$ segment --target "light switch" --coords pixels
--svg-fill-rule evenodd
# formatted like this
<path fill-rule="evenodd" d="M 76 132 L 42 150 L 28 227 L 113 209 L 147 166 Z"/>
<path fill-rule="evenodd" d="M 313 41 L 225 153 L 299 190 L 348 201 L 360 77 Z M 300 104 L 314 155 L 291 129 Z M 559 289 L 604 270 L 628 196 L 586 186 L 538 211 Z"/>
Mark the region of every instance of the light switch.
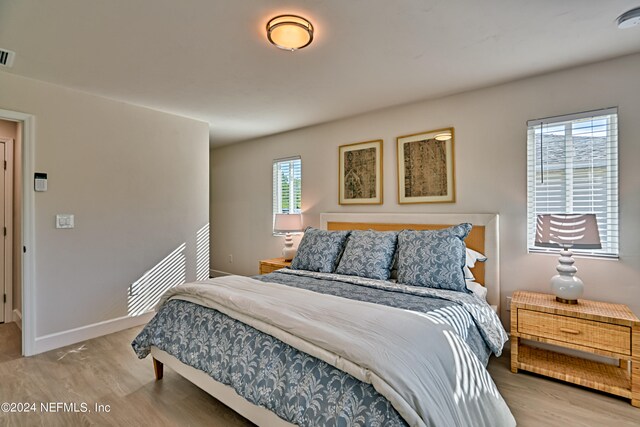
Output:
<path fill-rule="evenodd" d="M 74 215 L 72 214 L 57 214 L 56 217 L 56 228 L 61 229 L 75 228 L 74 227 Z"/>

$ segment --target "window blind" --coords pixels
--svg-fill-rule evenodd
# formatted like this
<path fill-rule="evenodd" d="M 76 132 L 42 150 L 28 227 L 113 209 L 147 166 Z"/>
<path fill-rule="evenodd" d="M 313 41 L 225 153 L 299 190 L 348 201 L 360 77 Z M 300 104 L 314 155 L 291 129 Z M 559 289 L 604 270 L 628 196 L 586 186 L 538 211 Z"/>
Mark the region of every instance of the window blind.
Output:
<path fill-rule="evenodd" d="M 558 249 L 534 247 L 536 216 L 540 214 L 577 213 L 596 213 L 602 248 L 598 250 L 573 250 L 577 254 L 607 257 L 619 257 L 618 170 L 618 135 L 617 108 L 609 108 L 600 110 L 529 121 L 527 135 L 528 184 L 528 247 L 530 252 L 558 252 Z"/>
<path fill-rule="evenodd" d="M 301 170 L 301 158 L 298 156 L 289 158 L 273 160 L 273 214 L 283 213 L 301 213 L 301 183 L 302 179 Z"/>

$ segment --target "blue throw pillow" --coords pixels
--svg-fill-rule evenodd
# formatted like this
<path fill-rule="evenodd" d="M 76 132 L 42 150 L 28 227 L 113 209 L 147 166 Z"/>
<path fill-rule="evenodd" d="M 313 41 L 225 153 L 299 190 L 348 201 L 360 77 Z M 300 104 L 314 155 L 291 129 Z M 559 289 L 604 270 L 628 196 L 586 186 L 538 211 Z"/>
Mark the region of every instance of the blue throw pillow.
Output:
<path fill-rule="evenodd" d="M 335 270 L 336 265 L 343 250 L 345 241 L 351 231 L 327 231 L 308 227 L 299 245 L 297 253 L 292 262 L 291 267 L 292 269 L 331 273 Z"/>
<path fill-rule="evenodd" d="M 389 278 L 397 241 L 398 232 L 380 232 L 372 230 L 362 231 L 352 231 L 347 241 L 346 247 L 335 272 L 339 274 L 351 275 L 374 279 L 385 280 Z"/>
<path fill-rule="evenodd" d="M 466 223 L 444 229 L 419 231 L 403 230 L 398 237 L 398 282 L 408 285 L 467 292 L 463 270 L 466 258 L 466 248 L 464 240 L 472 228 L 471 224 Z"/>

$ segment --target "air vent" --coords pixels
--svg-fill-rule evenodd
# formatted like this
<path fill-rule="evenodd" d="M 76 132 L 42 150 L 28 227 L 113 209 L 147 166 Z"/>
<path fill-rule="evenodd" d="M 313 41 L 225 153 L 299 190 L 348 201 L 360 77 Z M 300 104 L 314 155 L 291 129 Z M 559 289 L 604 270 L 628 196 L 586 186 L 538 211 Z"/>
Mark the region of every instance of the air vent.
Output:
<path fill-rule="evenodd" d="M 12 67 L 15 55 L 15 52 L 0 48 L 0 66 L 5 67 Z"/>

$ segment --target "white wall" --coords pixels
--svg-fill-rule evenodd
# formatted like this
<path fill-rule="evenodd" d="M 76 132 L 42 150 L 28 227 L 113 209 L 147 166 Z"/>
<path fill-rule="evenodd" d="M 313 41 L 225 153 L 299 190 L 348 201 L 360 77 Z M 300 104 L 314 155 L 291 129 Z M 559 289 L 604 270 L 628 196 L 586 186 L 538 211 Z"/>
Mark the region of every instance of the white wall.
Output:
<path fill-rule="evenodd" d="M 302 200 L 305 224 L 318 226 L 320 212 L 468 212 L 500 214 L 502 295 L 507 296 L 519 289 L 547 291 L 550 277 L 555 274 L 556 256 L 527 254 L 526 246 L 526 120 L 613 106 L 619 106 L 620 161 L 621 253 L 619 261 L 578 259 L 577 266 L 586 286 L 585 297 L 628 304 L 640 316 L 640 170 L 637 163 L 640 158 L 640 54 L 617 59 L 439 99 L 386 109 L 351 118 L 214 149 L 211 153 L 211 209 L 212 269 L 247 275 L 257 274 L 258 259 L 279 256 L 283 238 L 271 235 L 271 165 L 274 158 L 301 154 L 303 179 Z M 397 205 L 395 137 L 449 126 L 455 126 L 455 149 L 457 200 L 456 204 Z M 380 206 L 343 207 L 337 204 L 338 145 L 384 138 L 384 204 Z M 228 254 L 233 254 L 233 263 L 228 262 Z"/>
<path fill-rule="evenodd" d="M 36 337 L 132 315 L 128 287 L 180 245 L 186 243 L 184 251 L 172 260 L 187 280 L 195 280 L 196 232 L 208 223 L 209 200 L 208 127 L 206 123 L 109 100 L 38 81 L 0 72 L 0 109 L 24 112 L 35 115 L 35 171 L 48 173 L 48 192 L 35 194 Z M 69 230 L 55 229 L 56 213 L 75 213 L 76 228 Z M 151 286 L 160 286 L 170 275 L 164 270 L 158 280 L 139 291 L 138 296 L 152 296 Z"/>

